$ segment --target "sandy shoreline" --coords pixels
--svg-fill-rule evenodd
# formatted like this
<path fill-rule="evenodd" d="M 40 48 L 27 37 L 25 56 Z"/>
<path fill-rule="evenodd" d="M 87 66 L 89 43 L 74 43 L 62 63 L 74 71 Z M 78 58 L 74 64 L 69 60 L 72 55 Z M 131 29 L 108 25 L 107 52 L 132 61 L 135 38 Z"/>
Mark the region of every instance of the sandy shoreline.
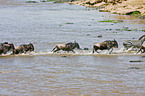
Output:
<path fill-rule="evenodd" d="M 99 8 L 100 12 L 110 12 L 116 14 L 127 15 L 131 15 L 133 13 L 134 15 L 134 13 L 138 15 L 144 16 L 143 20 L 144 18 L 145 20 L 145 0 L 121 0 L 115 3 L 115 4 L 110 1 L 114 1 L 112 0 L 108 0 L 108 2 L 104 2 L 104 0 L 79 0 L 77 1 L 69 2 L 67 3 L 78 5 L 87 6 L 85 7 L 90 7 Z M 19 5 L 20 3 L 21 2 L 17 2 L 13 0 L 0 0 L 0 5 Z"/>
<path fill-rule="evenodd" d="M 128 0 L 124 1 L 126 0 L 120 0 L 122 1 L 115 2 L 115 4 L 111 2 L 112 1 L 105 3 L 107 2 L 102 2 L 105 0 L 87 0 L 83 1 L 79 1 L 69 2 L 70 4 L 81 5 L 88 7 L 89 7 L 99 8 L 100 10 L 100 12 L 110 12 L 115 14 L 128 15 L 135 15 L 144 16 L 142 19 L 145 19 L 145 4 L 145 0 Z"/>

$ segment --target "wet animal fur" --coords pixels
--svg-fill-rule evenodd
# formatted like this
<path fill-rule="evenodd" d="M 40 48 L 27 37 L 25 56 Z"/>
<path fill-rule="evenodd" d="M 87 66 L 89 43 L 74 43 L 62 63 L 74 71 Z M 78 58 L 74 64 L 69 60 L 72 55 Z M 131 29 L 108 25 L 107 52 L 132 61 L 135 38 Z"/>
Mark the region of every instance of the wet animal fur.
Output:
<path fill-rule="evenodd" d="M 34 51 L 34 45 L 31 43 L 27 44 L 23 44 L 19 46 L 15 47 L 14 54 L 24 53 Z"/>
<path fill-rule="evenodd" d="M 114 38 L 114 41 L 111 41 L 109 40 L 99 43 L 93 45 L 93 54 L 96 50 L 97 53 L 99 53 L 98 50 L 108 50 L 108 52 L 111 48 L 111 52 L 110 50 L 109 55 L 113 50 L 113 48 L 118 48 L 118 44 L 116 40 Z"/>
<path fill-rule="evenodd" d="M 73 42 L 70 42 L 66 44 L 59 44 L 55 46 L 57 47 L 54 47 L 52 51 L 55 52 L 60 51 L 58 50 L 68 51 L 66 52 L 73 51 L 71 52 L 76 53 L 72 50 L 76 48 L 80 49 L 79 44 L 77 42 L 71 43 Z"/>

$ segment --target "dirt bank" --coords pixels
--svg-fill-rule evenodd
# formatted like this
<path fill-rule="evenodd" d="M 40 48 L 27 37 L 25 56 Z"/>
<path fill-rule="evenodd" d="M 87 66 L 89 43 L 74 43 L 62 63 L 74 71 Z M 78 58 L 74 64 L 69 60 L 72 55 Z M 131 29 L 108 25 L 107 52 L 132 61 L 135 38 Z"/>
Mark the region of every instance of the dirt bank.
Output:
<path fill-rule="evenodd" d="M 102 12 L 109 12 L 117 14 L 126 15 L 135 15 L 142 16 L 139 18 L 145 19 L 145 0 L 115 0 L 115 3 L 114 0 L 108 0 L 107 2 L 103 2 L 107 0 L 86 0 L 84 1 L 79 1 L 69 2 L 72 4 L 78 5 L 82 5 L 87 7 L 91 7 L 100 8 L 98 9 Z"/>

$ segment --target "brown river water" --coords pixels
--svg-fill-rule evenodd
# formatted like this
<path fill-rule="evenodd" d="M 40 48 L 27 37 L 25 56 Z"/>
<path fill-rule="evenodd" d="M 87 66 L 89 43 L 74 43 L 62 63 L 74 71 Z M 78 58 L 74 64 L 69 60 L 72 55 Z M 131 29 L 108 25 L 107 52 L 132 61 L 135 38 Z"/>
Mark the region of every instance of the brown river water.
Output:
<path fill-rule="evenodd" d="M 22 44 L 26 44 L 32 42 L 35 47 L 35 51 L 30 53 L 12 56 L 8 54 L 0 56 L 0 96 L 145 96 L 145 54 L 138 54 L 134 51 L 123 51 L 122 41 L 132 39 L 137 39 L 141 36 L 145 34 L 141 29 L 145 30 L 145 25 L 141 23 L 144 21 L 128 16 L 121 16 L 113 14 L 101 12 L 101 14 L 98 10 L 81 6 L 65 4 L 61 3 L 48 3 L 28 4 L 22 3 L 19 5 L 0 5 L 0 43 L 7 41 L 12 43 L 16 46 Z M 106 40 L 113 40 L 113 38 L 117 40 L 119 44 L 119 48 L 113 50 L 112 54 L 108 54 L 107 50 L 99 52 L 101 54 L 92 54 L 92 48 L 93 44 L 105 41 Z M 58 44 L 72 42 L 75 40 L 79 43 L 81 48 L 89 48 L 89 50 L 73 50 L 77 53 L 68 53 L 60 51 L 59 53 L 52 53 L 51 50 Z M 103 22 L 97 22 L 104 20 L 121 20 L 124 21 L 119 23 Z M 132 60 L 140 60 L 143 62 L 129 62 Z M 127 27 L 133 31 L 122 30 Z M 102 38 L 98 38 L 97 35 L 102 35 Z"/>

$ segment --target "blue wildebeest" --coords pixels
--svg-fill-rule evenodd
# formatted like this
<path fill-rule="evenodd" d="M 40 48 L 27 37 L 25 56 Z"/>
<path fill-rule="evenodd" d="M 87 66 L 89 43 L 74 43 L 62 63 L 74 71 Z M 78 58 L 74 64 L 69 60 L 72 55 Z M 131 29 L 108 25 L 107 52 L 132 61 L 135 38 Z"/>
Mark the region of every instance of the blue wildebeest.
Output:
<path fill-rule="evenodd" d="M 98 53 L 100 53 L 96 50 L 105 50 L 111 51 L 109 53 L 110 55 L 113 50 L 113 48 L 118 48 L 118 44 L 116 40 L 114 39 L 113 41 L 109 40 L 103 41 L 105 42 L 98 43 L 93 45 L 93 53 L 96 51 Z M 110 49 L 111 49 L 112 50 L 110 50 Z"/>
<path fill-rule="evenodd" d="M 55 49 L 54 47 L 52 51 L 55 52 L 60 51 L 58 50 L 68 51 L 66 52 L 73 51 L 71 52 L 76 53 L 72 50 L 76 48 L 79 49 L 80 49 L 80 48 L 79 44 L 75 41 L 74 43 L 70 42 L 66 44 L 60 44 L 56 45 Z"/>

